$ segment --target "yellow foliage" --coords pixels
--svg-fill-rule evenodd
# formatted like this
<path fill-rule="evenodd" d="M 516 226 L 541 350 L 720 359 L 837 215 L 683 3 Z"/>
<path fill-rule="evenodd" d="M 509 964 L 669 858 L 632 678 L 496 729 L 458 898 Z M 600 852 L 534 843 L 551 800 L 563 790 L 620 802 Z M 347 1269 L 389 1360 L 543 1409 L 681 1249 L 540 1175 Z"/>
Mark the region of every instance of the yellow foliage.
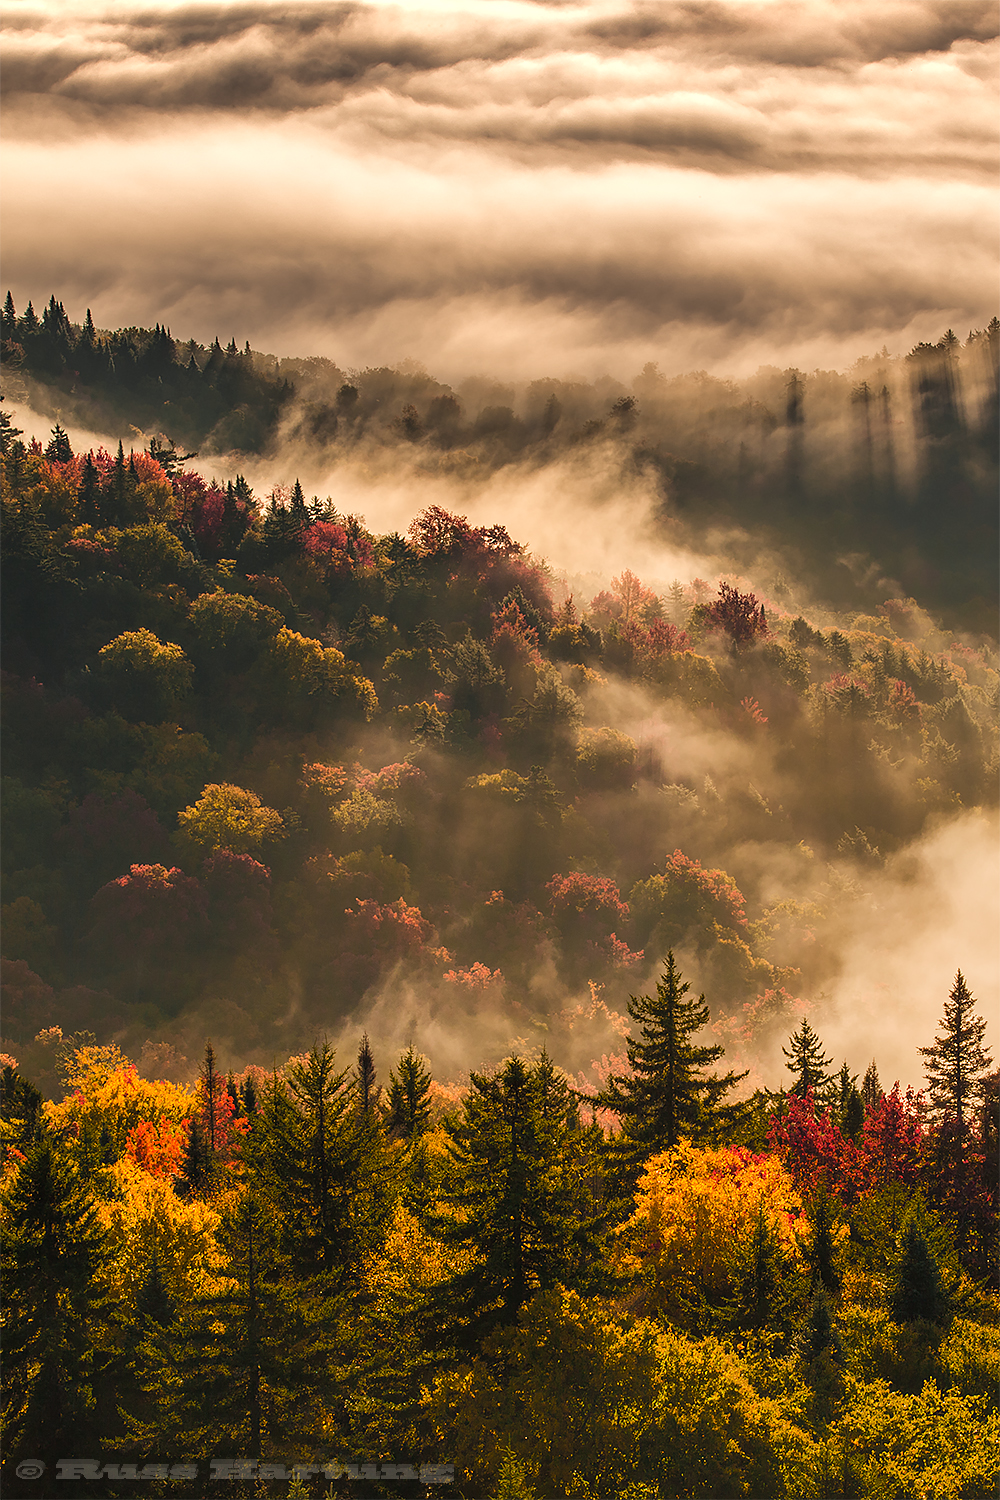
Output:
<path fill-rule="evenodd" d="M 196 1095 L 184 1086 L 140 1077 L 135 1066 L 115 1046 L 95 1047 L 77 1049 L 68 1079 L 70 1093 L 59 1103 L 45 1103 L 46 1115 L 51 1126 L 58 1131 L 66 1130 L 78 1136 L 99 1137 L 102 1125 L 106 1127 L 117 1152 L 124 1151 L 129 1133 L 143 1120 L 156 1124 L 164 1118 L 178 1125 L 191 1116 L 196 1106 Z"/>
<path fill-rule="evenodd" d="M 106 1179 L 113 1198 L 99 1203 L 100 1218 L 110 1237 L 112 1274 L 117 1290 L 133 1303 L 155 1257 L 169 1293 L 181 1303 L 214 1289 L 226 1260 L 215 1239 L 221 1216 L 200 1199 L 184 1201 L 178 1197 L 169 1181 L 149 1174 L 127 1155 L 107 1170 Z"/>
<path fill-rule="evenodd" d="M 578 1493 L 617 1494 L 640 1482 L 662 1494 L 751 1495 L 798 1493 L 811 1448 L 808 1435 L 782 1415 L 777 1402 L 755 1392 L 737 1356 L 713 1338 L 696 1341 L 642 1319 L 622 1322 L 604 1302 L 558 1289 L 538 1295 L 523 1311 L 518 1327 L 494 1335 L 474 1363 L 438 1377 L 422 1402 L 440 1441 L 474 1482 L 484 1487 L 495 1483 L 507 1446 L 538 1475 L 546 1495 Z"/>
<path fill-rule="evenodd" d="M 260 797 L 256 793 L 231 784 L 206 784 L 200 800 L 178 813 L 178 843 L 205 857 L 221 849 L 236 854 L 258 854 L 262 845 L 281 835 L 283 826 L 281 816 L 273 809 L 262 805 Z"/>
<path fill-rule="evenodd" d="M 651 1158 L 637 1188 L 635 1213 L 621 1231 L 621 1268 L 642 1278 L 642 1304 L 647 1311 L 676 1313 L 692 1292 L 720 1298 L 729 1293 L 734 1247 L 751 1233 L 761 1205 L 787 1250 L 800 1259 L 811 1235 L 794 1183 L 775 1155 L 757 1156 L 741 1147 L 699 1148 L 685 1142 L 669 1152 Z"/>

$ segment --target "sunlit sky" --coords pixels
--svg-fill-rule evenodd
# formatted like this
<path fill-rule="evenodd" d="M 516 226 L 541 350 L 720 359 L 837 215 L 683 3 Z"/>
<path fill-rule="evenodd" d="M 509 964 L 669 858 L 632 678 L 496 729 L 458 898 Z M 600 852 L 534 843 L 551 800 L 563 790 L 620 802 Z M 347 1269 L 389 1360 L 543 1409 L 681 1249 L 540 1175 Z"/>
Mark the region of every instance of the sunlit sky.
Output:
<path fill-rule="evenodd" d="M 706 0 L 558 5 L 467 0 L 354 3 L 37 4 L 7 0 L 5 31 L 4 279 L 19 306 L 55 291 L 75 319 L 90 305 L 99 326 L 165 321 L 177 337 L 237 339 L 279 353 L 326 353 L 346 367 L 418 358 L 440 375 L 632 374 L 650 359 L 667 371 L 698 367 L 741 374 L 763 362 L 840 365 L 885 342 L 895 353 L 952 325 L 962 335 L 993 315 L 996 297 L 996 10 L 987 0 Z"/>

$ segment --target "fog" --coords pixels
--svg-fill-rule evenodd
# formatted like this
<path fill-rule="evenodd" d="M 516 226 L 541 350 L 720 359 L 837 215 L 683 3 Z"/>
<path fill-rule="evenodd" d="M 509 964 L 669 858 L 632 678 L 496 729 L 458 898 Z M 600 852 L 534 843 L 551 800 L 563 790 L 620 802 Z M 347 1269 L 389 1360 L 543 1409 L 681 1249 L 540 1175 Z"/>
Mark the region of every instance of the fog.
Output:
<path fill-rule="evenodd" d="M 7 9 L 4 265 L 18 305 L 56 291 L 78 317 L 89 304 L 99 326 L 164 321 L 186 336 L 245 339 L 283 355 L 307 348 L 351 367 L 417 357 L 447 380 L 480 370 L 507 377 L 611 373 L 623 379 L 654 359 L 667 374 L 697 366 L 738 376 L 765 361 L 842 365 L 862 341 L 900 350 L 947 327 L 982 326 L 993 312 L 995 237 L 995 11 L 984 3 L 833 4 L 585 5 L 191 5 L 103 8 L 72 3 L 50 11 L 16 0 Z"/>

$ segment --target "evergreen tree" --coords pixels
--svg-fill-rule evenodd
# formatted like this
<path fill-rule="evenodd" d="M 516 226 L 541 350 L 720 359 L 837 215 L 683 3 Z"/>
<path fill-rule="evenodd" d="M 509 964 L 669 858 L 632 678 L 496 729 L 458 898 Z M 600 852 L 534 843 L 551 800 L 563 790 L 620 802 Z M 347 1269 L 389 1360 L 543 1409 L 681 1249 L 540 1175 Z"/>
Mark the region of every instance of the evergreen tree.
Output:
<path fill-rule="evenodd" d="M 843 1352 L 840 1340 L 833 1323 L 829 1302 L 824 1291 L 821 1287 L 814 1295 L 803 1341 L 803 1352 L 810 1363 L 825 1355 L 834 1363 L 842 1362 Z"/>
<path fill-rule="evenodd" d="M 252 1175 L 278 1226 L 280 1247 L 298 1276 L 324 1278 L 336 1292 L 353 1285 L 365 1253 L 377 1246 L 393 1204 L 394 1183 L 380 1133 L 367 1128 L 352 1104 L 347 1072 L 335 1072 L 335 1053 L 325 1043 L 312 1049 L 307 1060 L 288 1067 L 284 1080 L 275 1077 L 263 1099 L 248 1151 Z"/>
<path fill-rule="evenodd" d="M 13 1150 L 25 1154 L 41 1141 L 46 1132 L 42 1093 L 28 1080 L 24 1079 L 14 1065 L 5 1065 L 0 1072 L 0 1118 L 4 1125 L 0 1145 L 5 1164 L 9 1152 Z"/>
<path fill-rule="evenodd" d="M 939 1266 L 925 1238 L 916 1222 L 911 1217 L 904 1227 L 897 1278 L 891 1301 L 892 1316 L 899 1322 L 925 1321 L 941 1324 L 947 1323 L 950 1312 L 950 1300 L 945 1289 Z"/>
<path fill-rule="evenodd" d="M 865 1115 L 871 1114 L 878 1105 L 883 1096 L 883 1092 L 880 1085 L 875 1059 L 873 1058 L 865 1074 L 861 1092 Z"/>
<path fill-rule="evenodd" d="M 45 449 L 45 457 L 50 460 L 62 463 L 71 462 L 73 454 L 69 439 L 66 433 L 57 421 L 51 430 L 51 438 Z"/>
<path fill-rule="evenodd" d="M 827 1070 L 831 1061 L 823 1052 L 820 1040 L 804 1016 L 800 1026 L 790 1039 L 790 1048 L 781 1048 L 786 1060 L 786 1069 L 793 1074 L 794 1081 L 788 1092 L 803 1098 L 810 1089 L 818 1100 L 823 1096 L 830 1084 L 830 1076 Z"/>
<path fill-rule="evenodd" d="M 984 1076 L 989 1072 L 992 1059 L 983 1046 L 986 1019 L 972 1015 L 976 1003 L 959 970 L 945 1007 L 939 1032 L 932 1046 L 918 1049 L 926 1061 L 924 1067 L 928 1082 L 931 1105 L 940 1120 L 953 1119 L 961 1130 L 968 1116 L 982 1096 Z"/>
<path fill-rule="evenodd" d="M 737 1109 L 719 1102 L 746 1074 L 706 1074 L 707 1067 L 725 1055 L 723 1046 L 697 1046 L 690 1040 L 710 1018 L 703 994 L 697 1001 L 684 999 L 691 985 L 682 981 L 671 950 L 655 996 L 629 997 L 629 1015 L 639 1024 L 640 1036 L 627 1038 L 627 1055 L 633 1076 L 611 1078 L 594 1103 L 617 1112 L 623 1121 L 615 1152 L 633 1179 L 649 1155 L 674 1147 L 682 1137 L 704 1138 L 733 1117 Z"/>
<path fill-rule="evenodd" d="M 80 522 L 98 528 L 102 523 L 100 474 L 91 451 L 84 456 L 78 495 L 78 511 Z"/>
<path fill-rule="evenodd" d="M 95 1200 L 64 1154 L 50 1140 L 42 1140 L 21 1162 L 3 1196 L 4 1214 L 0 1228 L 5 1304 L 4 1358 L 5 1373 L 4 1426 L 7 1452 L 43 1455 L 83 1451 L 99 1437 L 97 1386 L 111 1364 L 111 1305 L 103 1280 L 109 1258 Z"/>
<path fill-rule="evenodd" d="M 154 1243 L 152 1256 L 148 1270 L 140 1286 L 136 1301 L 136 1308 L 139 1319 L 143 1323 L 149 1322 L 160 1327 L 167 1327 L 174 1319 L 176 1312 L 176 1303 L 169 1291 L 163 1276 L 157 1248 Z"/>
<path fill-rule="evenodd" d="M 811 1284 L 814 1289 L 819 1287 L 826 1293 L 835 1296 L 839 1294 L 842 1284 L 834 1235 L 835 1217 L 833 1202 L 827 1186 L 826 1177 L 822 1174 L 808 1206 L 813 1235 L 809 1256 L 811 1273 Z"/>
<path fill-rule="evenodd" d="M 198 1115 L 193 1115 L 188 1124 L 187 1136 L 184 1144 L 181 1167 L 181 1175 L 191 1193 L 201 1193 L 209 1186 L 213 1175 L 213 1160 L 207 1144 L 204 1131 Z"/>
<path fill-rule="evenodd" d="M 729 1317 L 734 1329 L 760 1331 L 771 1329 L 787 1334 L 791 1332 L 796 1308 L 801 1296 L 800 1277 L 761 1201 L 750 1236 L 735 1250 L 735 1294 L 730 1304 Z"/>
<path fill-rule="evenodd" d="M 13 425 L 12 413 L 0 410 L 0 455 L 7 457 L 11 452 L 15 443 L 23 434 L 23 430 Z M 0 404 L 5 399 L 0 393 Z"/>
<path fill-rule="evenodd" d="M 397 1063 L 398 1072 L 390 1072 L 390 1080 L 387 1127 L 390 1132 L 412 1142 L 427 1128 L 430 1112 L 429 1097 L 431 1074 L 426 1065 L 427 1059 L 415 1052 L 412 1043 Z"/>
<path fill-rule="evenodd" d="M 377 1083 L 377 1077 L 374 1059 L 367 1032 L 360 1043 L 355 1079 L 355 1088 L 359 1109 L 365 1120 L 371 1122 L 375 1117 L 382 1089 Z"/>
<path fill-rule="evenodd" d="M 444 1195 L 457 1212 L 441 1226 L 447 1240 L 474 1250 L 474 1264 L 445 1284 L 431 1306 L 431 1339 L 472 1349 L 493 1327 L 513 1325 L 521 1308 L 536 1292 L 561 1284 L 577 1291 L 599 1290 L 606 1279 L 599 1254 L 605 1219 L 595 1202 L 594 1177 L 599 1171 L 596 1131 L 579 1129 L 574 1098 L 545 1056 L 533 1069 L 517 1058 L 509 1059 L 494 1076 L 471 1074 L 471 1089 L 460 1118 L 445 1121 L 452 1160 L 451 1180 Z"/>
<path fill-rule="evenodd" d="M 289 1277 L 270 1230 L 274 1221 L 249 1191 L 224 1211 L 219 1237 L 227 1257 L 221 1291 L 192 1300 L 172 1323 L 154 1332 L 146 1342 L 145 1393 L 150 1398 L 145 1411 L 128 1422 L 131 1437 L 152 1456 L 170 1452 L 227 1449 L 256 1459 L 311 1439 L 324 1417 L 321 1394 L 331 1381 L 329 1354 L 338 1314 L 330 1301 Z"/>
<path fill-rule="evenodd" d="M 17 331 L 17 318 L 15 306 L 10 290 L 8 290 L 0 316 L 0 337 L 5 341 L 14 339 Z"/>

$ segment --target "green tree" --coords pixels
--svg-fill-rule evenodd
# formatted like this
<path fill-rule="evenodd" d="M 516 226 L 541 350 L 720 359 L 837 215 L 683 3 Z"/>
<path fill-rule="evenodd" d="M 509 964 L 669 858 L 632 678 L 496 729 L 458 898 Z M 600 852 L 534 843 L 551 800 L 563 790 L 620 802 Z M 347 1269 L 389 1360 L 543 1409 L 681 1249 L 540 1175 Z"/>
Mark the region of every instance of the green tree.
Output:
<path fill-rule="evenodd" d="M 109 1258 L 94 1196 L 53 1142 L 44 1139 L 27 1154 L 3 1195 L 4 1216 L 0 1231 L 5 1303 L 4 1358 L 5 1372 L 4 1427 L 7 1452 L 39 1455 L 80 1451 L 99 1437 L 99 1386 L 114 1362 L 112 1306 L 105 1279 Z"/>
<path fill-rule="evenodd" d="M 725 1054 L 722 1046 L 698 1046 L 691 1039 L 707 1022 L 710 1014 L 703 995 L 696 1001 L 684 998 L 691 986 L 682 980 L 671 950 L 654 996 L 629 997 L 628 1012 L 639 1027 L 640 1037 L 628 1036 L 626 1047 L 632 1077 L 611 1076 L 594 1103 L 617 1112 L 622 1123 L 614 1152 L 634 1181 L 643 1162 L 654 1153 L 673 1148 L 683 1136 L 696 1140 L 709 1137 L 724 1123 L 731 1121 L 737 1109 L 719 1102 L 746 1074 L 707 1074 L 706 1069 Z"/>
<path fill-rule="evenodd" d="M 807 1017 L 803 1017 L 800 1026 L 790 1039 L 790 1048 L 781 1048 L 786 1060 L 786 1070 L 793 1074 L 794 1081 L 788 1092 L 803 1098 L 810 1089 L 817 1099 L 822 1099 L 830 1084 L 829 1066 L 831 1059 L 824 1054 L 820 1040 L 809 1024 Z"/>
<path fill-rule="evenodd" d="M 599 1289 L 607 1279 L 599 1258 L 605 1220 L 595 1181 L 599 1176 L 597 1131 L 580 1127 L 574 1097 L 545 1054 L 533 1068 L 517 1057 L 509 1059 L 494 1075 L 473 1074 L 461 1117 L 446 1121 L 453 1170 L 444 1194 L 455 1212 L 441 1226 L 448 1242 L 474 1252 L 473 1264 L 450 1279 L 440 1291 L 430 1311 L 440 1340 L 474 1349 L 493 1328 L 515 1324 L 520 1309 L 537 1292 L 560 1284 L 582 1291 Z"/>
<path fill-rule="evenodd" d="M 359 1047 L 358 1060 L 354 1078 L 354 1087 L 359 1111 L 365 1123 L 370 1124 L 376 1121 L 381 1090 L 377 1082 L 377 1073 L 369 1038 L 366 1031 Z"/>
<path fill-rule="evenodd" d="M 959 970 L 947 1001 L 937 1037 L 931 1046 L 918 1049 L 926 1061 L 924 1065 L 932 1108 L 941 1120 L 952 1119 L 962 1129 L 969 1113 L 982 1096 L 984 1079 L 991 1066 L 991 1058 L 983 1045 L 986 1019 L 972 1015 L 976 1001 L 967 988 L 963 975 Z"/>
<path fill-rule="evenodd" d="M 742 1330 L 762 1331 L 771 1329 L 787 1335 L 791 1332 L 803 1291 L 802 1278 L 767 1214 L 762 1200 L 749 1237 L 734 1251 L 734 1293 L 727 1313 L 733 1327 Z"/>
<path fill-rule="evenodd" d="M 839 1295 L 842 1285 L 835 1235 L 836 1216 L 833 1199 L 829 1191 L 825 1174 L 822 1174 L 809 1202 L 808 1211 L 813 1233 L 810 1255 L 811 1282 L 814 1289 L 818 1287 L 831 1296 Z"/>
<path fill-rule="evenodd" d="M 951 1303 L 942 1278 L 940 1267 L 926 1239 L 912 1216 L 904 1226 L 897 1274 L 891 1302 L 892 1315 L 898 1322 L 911 1322 L 920 1320 L 944 1325 L 949 1319 Z"/>
<path fill-rule="evenodd" d="M 399 1060 L 396 1071 L 390 1073 L 387 1127 L 390 1132 L 411 1142 L 426 1130 L 430 1113 L 429 1097 L 431 1077 L 426 1058 L 416 1052 L 411 1044 Z"/>

